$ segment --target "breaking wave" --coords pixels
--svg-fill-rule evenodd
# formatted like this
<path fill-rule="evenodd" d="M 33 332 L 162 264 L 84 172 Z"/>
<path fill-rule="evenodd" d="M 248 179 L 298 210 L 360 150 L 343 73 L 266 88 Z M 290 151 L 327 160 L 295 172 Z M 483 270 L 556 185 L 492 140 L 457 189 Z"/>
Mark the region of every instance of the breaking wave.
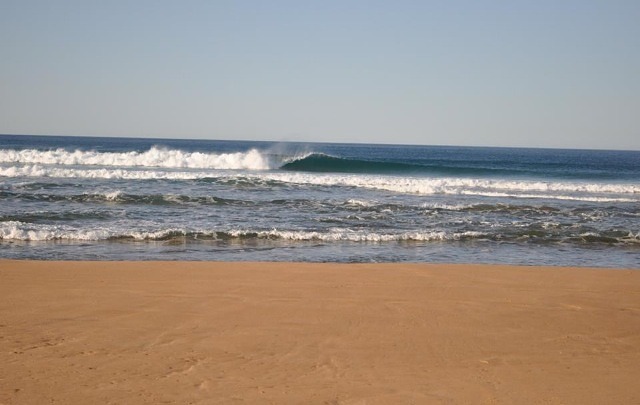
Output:
<path fill-rule="evenodd" d="M 148 150 L 143 152 L 132 151 L 128 152 L 100 152 L 92 150 L 86 151 L 81 150 L 69 151 L 62 148 L 44 151 L 32 149 L 18 150 L 0 150 L 0 163 L 12 163 L 42 165 L 86 166 L 174 168 L 233 170 L 243 169 L 250 170 L 266 170 L 271 168 L 268 158 L 255 148 L 246 152 L 226 153 L 217 154 L 213 153 L 193 152 L 155 147 Z"/>
<path fill-rule="evenodd" d="M 384 243 L 403 242 L 455 242 L 491 240 L 504 242 L 529 239 L 534 243 L 612 244 L 631 245 L 638 246 L 640 242 L 640 234 L 629 231 L 617 230 L 594 232 L 577 232 L 561 235 L 554 234 L 552 229 L 546 238 L 539 227 L 517 231 L 509 235 L 501 233 L 490 233 L 474 231 L 417 231 L 393 233 L 384 233 L 335 228 L 323 231 L 279 230 L 225 230 L 215 231 L 179 229 L 175 228 L 154 230 L 130 230 L 121 232 L 109 229 L 78 229 L 65 225 L 35 224 L 16 221 L 0 222 L 0 240 L 13 241 L 144 241 L 150 242 L 179 240 L 188 241 L 211 241 L 215 242 L 236 241 L 242 243 L 243 241 L 322 242 Z"/>
<path fill-rule="evenodd" d="M 212 240 L 225 240 L 236 239 L 240 240 L 253 239 L 294 241 L 373 242 L 414 241 L 453 241 L 477 238 L 484 236 L 479 232 L 472 232 L 450 233 L 435 231 L 431 232 L 381 233 L 335 229 L 323 232 L 301 231 L 267 230 L 254 231 L 249 230 L 209 231 L 194 231 L 178 229 L 168 229 L 153 231 L 135 231 L 121 232 L 105 229 L 95 229 L 91 230 L 79 229 L 63 225 L 33 224 L 17 221 L 0 222 L 0 240 L 41 241 L 67 240 L 84 241 L 117 240 L 129 239 L 143 241 L 162 241 L 177 238 Z"/>

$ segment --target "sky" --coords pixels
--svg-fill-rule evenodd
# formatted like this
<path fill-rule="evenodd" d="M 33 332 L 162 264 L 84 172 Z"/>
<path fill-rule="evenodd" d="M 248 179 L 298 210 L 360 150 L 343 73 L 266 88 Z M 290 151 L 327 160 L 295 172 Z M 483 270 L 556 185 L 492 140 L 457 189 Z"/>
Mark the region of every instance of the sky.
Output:
<path fill-rule="evenodd" d="M 640 0 L 418 1 L 339 0 L 185 1 L 0 0 L 0 133 L 210 139 L 387 143 L 442 145 L 546 147 L 640 150 Z"/>

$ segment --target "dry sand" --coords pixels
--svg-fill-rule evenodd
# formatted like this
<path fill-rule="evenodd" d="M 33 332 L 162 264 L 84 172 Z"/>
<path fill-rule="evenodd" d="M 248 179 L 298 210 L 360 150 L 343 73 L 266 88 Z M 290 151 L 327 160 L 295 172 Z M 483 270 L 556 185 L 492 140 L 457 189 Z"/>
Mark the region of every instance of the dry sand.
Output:
<path fill-rule="evenodd" d="M 470 403 L 474 404 L 640 404 L 640 271 L 467 265 L 386 264 L 346 264 L 158 262 L 40 262 L 0 261 L 0 404 L 159 404 L 163 403 L 388 404 Z"/>

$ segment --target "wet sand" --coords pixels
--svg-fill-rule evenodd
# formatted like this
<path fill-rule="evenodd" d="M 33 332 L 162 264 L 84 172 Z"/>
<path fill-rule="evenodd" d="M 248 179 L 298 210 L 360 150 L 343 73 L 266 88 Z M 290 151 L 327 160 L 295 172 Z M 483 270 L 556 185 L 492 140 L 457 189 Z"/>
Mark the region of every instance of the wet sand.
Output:
<path fill-rule="evenodd" d="M 49 262 L 0 260 L 0 404 L 158 404 L 162 403 L 387 404 L 517 404 L 567 404 L 640 403 L 640 270 L 422 264 L 346 264 L 178 262 Z"/>

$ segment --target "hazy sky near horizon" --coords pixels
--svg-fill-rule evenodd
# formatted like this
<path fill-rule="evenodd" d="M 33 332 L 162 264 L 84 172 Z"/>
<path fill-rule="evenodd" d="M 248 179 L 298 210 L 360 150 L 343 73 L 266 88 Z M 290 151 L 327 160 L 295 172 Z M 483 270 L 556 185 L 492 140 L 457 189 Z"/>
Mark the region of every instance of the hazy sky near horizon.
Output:
<path fill-rule="evenodd" d="M 640 150 L 640 0 L 423 1 L 277 1 L 67 1 L 0 0 L 0 133 L 305 141 L 627 149 Z"/>

